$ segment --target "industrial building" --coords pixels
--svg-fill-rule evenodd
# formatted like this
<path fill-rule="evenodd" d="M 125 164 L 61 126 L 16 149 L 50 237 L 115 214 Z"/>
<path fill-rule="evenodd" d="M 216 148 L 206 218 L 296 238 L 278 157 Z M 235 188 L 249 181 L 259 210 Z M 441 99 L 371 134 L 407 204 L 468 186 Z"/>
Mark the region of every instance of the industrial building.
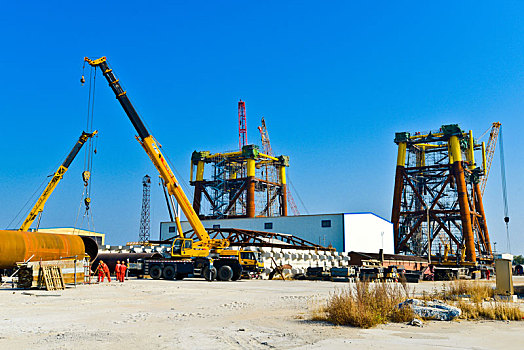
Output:
<path fill-rule="evenodd" d="M 361 213 L 343 213 L 293 216 L 265 217 L 205 220 L 201 221 L 205 228 L 213 229 L 222 228 L 232 228 L 252 230 L 256 231 L 275 232 L 293 235 L 305 240 L 325 246 L 330 245 L 340 252 L 360 251 L 365 252 L 377 252 L 381 249 L 388 254 L 394 254 L 393 226 L 391 222 L 371 212 Z M 160 240 L 164 240 L 177 235 L 175 222 L 162 222 L 160 226 Z M 182 229 L 185 232 L 192 229 L 187 221 L 182 221 Z"/>
<path fill-rule="evenodd" d="M 97 232 L 75 228 L 69 227 L 62 228 L 42 228 L 38 229 L 38 232 L 45 233 L 65 234 L 82 236 L 83 237 L 90 237 L 96 242 L 99 247 L 105 245 L 105 234 Z M 32 229 L 29 231 L 33 231 Z"/>

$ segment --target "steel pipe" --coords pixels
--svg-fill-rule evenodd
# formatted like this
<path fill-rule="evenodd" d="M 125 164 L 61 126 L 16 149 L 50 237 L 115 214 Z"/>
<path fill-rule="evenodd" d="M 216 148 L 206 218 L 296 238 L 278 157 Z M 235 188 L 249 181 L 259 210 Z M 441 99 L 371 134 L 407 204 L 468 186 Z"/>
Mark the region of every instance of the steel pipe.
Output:
<path fill-rule="evenodd" d="M 29 232 L 6 230 L 0 230 L 0 268 L 5 269 L 14 267 L 17 262 L 23 262 L 31 258 L 31 261 L 35 261 L 58 260 L 65 257 L 77 256 L 81 260 L 86 253 L 86 246 L 82 237 L 75 235 L 58 234 L 34 232 Z M 97 247 L 87 243 L 89 247 L 88 251 L 96 256 Z"/>

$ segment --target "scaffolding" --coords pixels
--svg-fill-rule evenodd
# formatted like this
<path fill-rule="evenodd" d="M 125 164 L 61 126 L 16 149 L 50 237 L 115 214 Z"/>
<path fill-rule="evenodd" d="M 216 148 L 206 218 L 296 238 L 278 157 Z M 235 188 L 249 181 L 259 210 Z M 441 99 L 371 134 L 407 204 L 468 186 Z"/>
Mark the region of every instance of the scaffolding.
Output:
<path fill-rule="evenodd" d="M 398 152 L 392 214 L 392 221 L 394 228 L 395 253 L 404 253 L 427 257 L 432 260 L 451 260 L 463 263 L 475 263 L 479 260 L 492 260 L 492 252 L 479 183 L 485 174 L 486 164 L 485 146 L 476 142 L 471 131 L 465 133 L 455 124 L 442 126 L 438 131 L 411 134 L 406 132 L 396 133 L 395 142 L 398 146 Z M 482 152 L 482 167 L 477 166 L 474 155 L 476 151 Z"/>
<path fill-rule="evenodd" d="M 255 145 L 246 145 L 239 151 L 211 154 L 207 151 L 193 152 L 191 163 L 190 183 L 194 188 L 194 196 L 193 207 L 201 219 L 211 219 L 251 217 L 287 216 L 287 194 L 285 168 L 289 166 L 289 157 L 285 156 L 276 157 L 260 152 L 259 147 Z M 204 171 L 206 167 L 210 170 L 211 177 L 204 180 Z"/>

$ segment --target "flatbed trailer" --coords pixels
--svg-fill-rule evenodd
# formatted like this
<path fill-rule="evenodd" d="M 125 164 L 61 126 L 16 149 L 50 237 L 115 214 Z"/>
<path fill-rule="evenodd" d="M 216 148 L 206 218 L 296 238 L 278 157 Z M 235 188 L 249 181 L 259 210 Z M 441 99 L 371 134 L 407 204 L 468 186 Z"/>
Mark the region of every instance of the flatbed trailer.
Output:
<path fill-rule="evenodd" d="M 235 281 L 240 279 L 242 275 L 242 267 L 236 258 L 219 258 L 215 259 L 205 258 L 194 258 L 180 259 L 162 258 L 160 259 L 157 258 L 153 259 L 139 259 L 136 264 L 130 267 L 139 275 L 145 276 L 149 275 L 152 279 L 181 280 L 188 277 L 203 278 L 209 281 L 217 280 L 220 281 Z"/>

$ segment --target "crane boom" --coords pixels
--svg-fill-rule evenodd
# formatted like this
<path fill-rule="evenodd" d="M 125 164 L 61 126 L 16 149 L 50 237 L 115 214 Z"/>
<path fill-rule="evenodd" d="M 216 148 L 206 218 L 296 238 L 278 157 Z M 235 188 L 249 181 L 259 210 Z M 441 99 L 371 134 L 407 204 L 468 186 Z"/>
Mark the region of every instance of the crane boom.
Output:
<path fill-rule="evenodd" d="M 483 195 L 486 187 L 487 181 L 489 175 L 492 162 L 494 157 L 498 136 L 500 131 L 501 123 L 499 122 L 494 122 L 491 129 L 488 142 L 485 153 L 486 153 L 486 158 L 484 169 L 484 175 L 481 180 L 480 186 L 482 195 Z"/>
<path fill-rule="evenodd" d="M 264 117 L 261 117 L 261 123 L 262 125 L 258 127 L 261 137 L 262 146 L 265 154 L 273 156 L 273 152 L 270 141 L 269 136 Z M 299 211 L 292 195 L 288 187 L 286 188 L 288 204 L 291 208 L 295 216 L 296 215 L 300 215 Z"/>
<path fill-rule="evenodd" d="M 229 241 L 224 239 L 211 239 L 176 178 L 162 153 L 159 145 L 155 139 L 149 132 L 135 109 L 119 81 L 109 66 L 105 57 L 93 60 L 86 57 L 83 59 L 93 67 L 99 67 L 129 119 L 133 125 L 138 134 L 137 139 L 140 143 L 158 171 L 165 183 L 169 193 L 175 197 L 187 219 L 200 241 L 195 244 L 204 249 L 219 249 L 229 246 Z"/>
<path fill-rule="evenodd" d="M 43 210 L 45 204 L 48 199 L 79 152 L 87 140 L 97 134 L 97 130 L 92 133 L 83 132 L 74 146 L 64 161 L 57 170 L 48 184 L 19 229 L 19 231 L 27 231 L 30 227 L 36 218 Z"/>

